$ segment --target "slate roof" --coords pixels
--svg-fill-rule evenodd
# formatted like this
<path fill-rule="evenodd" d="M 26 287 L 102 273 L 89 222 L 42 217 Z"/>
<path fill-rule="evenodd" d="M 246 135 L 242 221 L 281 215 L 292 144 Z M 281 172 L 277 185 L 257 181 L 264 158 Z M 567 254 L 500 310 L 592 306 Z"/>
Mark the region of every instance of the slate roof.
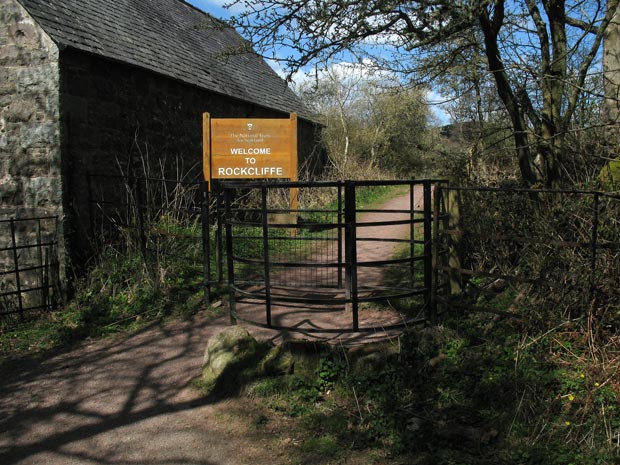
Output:
<path fill-rule="evenodd" d="M 227 27 L 220 21 L 181 0 L 18 0 L 61 48 L 68 47 L 137 66 L 219 93 L 283 112 L 297 112 L 300 118 L 313 120 L 312 115 L 288 86 L 267 64 L 262 58 L 253 53 L 229 53 L 244 45 L 244 41 L 234 29 Z"/>

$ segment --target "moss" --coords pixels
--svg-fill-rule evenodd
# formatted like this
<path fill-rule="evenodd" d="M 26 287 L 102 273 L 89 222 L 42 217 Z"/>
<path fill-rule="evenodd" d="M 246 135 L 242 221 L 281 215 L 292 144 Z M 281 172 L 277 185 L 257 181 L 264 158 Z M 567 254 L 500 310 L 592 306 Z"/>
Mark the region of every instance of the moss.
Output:
<path fill-rule="evenodd" d="M 238 385 L 237 381 L 247 367 L 251 366 L 262 353 L 261 346 L 247 330 L 239 326 L 233 326 L 227 328 L 209 339 L 205 353 L 202 372 L 202 381 L 206 387 L 230 387 Z"/>
<path fill-rule="evenodd" d="M 372 371 L 379 371 L 390 360 L 396 357 L 398 352 L 398 345 L 388 342 L 381 342 L 377 343 L 370 343 L 358 346 L 349 350 L 347 356 L 353 373 L 360 374 Z"/>
<path fill-rule="evenodd" d="M 316 372 L 320 362 L 321 357 L 330 352 L 330 347 L 322 343 L 300 340 L 289 340 L 271 349 L 267 355 L 261 362 L 258 370 L 267 375 L 290 374 L 294 372 L 296 376 L 305 379 L 312 379 L 316 376 Z"/>

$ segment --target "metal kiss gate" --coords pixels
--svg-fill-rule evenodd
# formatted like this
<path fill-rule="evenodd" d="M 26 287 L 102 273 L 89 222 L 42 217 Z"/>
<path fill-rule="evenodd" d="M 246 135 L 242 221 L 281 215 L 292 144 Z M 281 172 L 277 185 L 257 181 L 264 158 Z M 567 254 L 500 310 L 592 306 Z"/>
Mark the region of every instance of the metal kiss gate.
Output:
<path fill-rule="evenodd" d="M 231 319 L 269 328 L 310 333 L 372 332 L 399 328 L 436 319 L 435 293 L 439 284 L 432 260 L 439 254 L 436 238 L 445 214 L 436 188 L 442 181 L 413 181 L 369 181 L 270 183 L 223 183 L 224 219 Z M 369 193 L 388 188 L 400 193 L 380 209 L 366 208 Z M 291 187 L 299 188 L 300 208 L 293 211 L 288 206 L 288 192 Z M 239 197 L 243 197 L 243 202 L 232 202 Z"/>

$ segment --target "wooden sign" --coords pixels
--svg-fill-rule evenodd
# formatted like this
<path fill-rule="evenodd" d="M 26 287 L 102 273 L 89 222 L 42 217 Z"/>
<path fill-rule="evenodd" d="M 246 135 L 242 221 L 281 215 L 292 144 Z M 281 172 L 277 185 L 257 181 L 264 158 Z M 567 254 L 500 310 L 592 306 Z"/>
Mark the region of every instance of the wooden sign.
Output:
<path fill-rule="evenodd" d="M 297 114 L 291 114 L 289 119 L 211 119 L 206 112 L 203 117 L 203 162 L 204 176 L 207 181 L 214 179 L 273 179 L 284 178 L 297 181 Z"/>

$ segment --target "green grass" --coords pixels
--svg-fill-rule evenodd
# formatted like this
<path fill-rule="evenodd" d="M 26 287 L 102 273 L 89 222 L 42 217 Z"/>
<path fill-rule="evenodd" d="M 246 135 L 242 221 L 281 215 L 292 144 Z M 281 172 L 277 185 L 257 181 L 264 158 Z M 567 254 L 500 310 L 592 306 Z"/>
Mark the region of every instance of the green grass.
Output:
<path fill-rule="evenodd" d="M 384 354 L 381 364 L 358 364 L 351 354 L 335 348 L 332 355 L 324 355 L 313 375 L 301 378 L 294 374 L 263 378 L 249 385 L 247 394 L 260 400 L 276 414 L 296 419 L 299 454 L 313 454 L 314 460 L 337 460 L 362 450 L 369 456 L 384 453 L 409 464 L 425 456 L 425 463 L 441 464 L 487 464 L 616 465 L 620 456 L 612 436 L 620 430 L 620 412 L 617 406 L 619 381 L 615 373 L 617 364 L 603 368 L 588 357 L 588 338 L 574 332 L 561 332 L 541 338 L 527 338 L 521 321 L 485 314 L 453 315 L 438 327 L 412 330 L 401 337 L 398 353 Z"/>
<path fill-rule="evenodd" d="M 356 207 L 359 209 L 368 209 L 377 207 L 394 197 L 405 193 L 407 189 L 407 186 L 369 186 L 367 187 L 361 187 L 356 190 Z"/>
<path fill-rule="evenodd" d="M 301 446 L 301 451 L 307 453 L 325 458 L 332 458 L 338 455 L 341 448 L 338 438 L 331 434 L 328 434 L 317 437 L 312 437 L 305 440 Z"/>

